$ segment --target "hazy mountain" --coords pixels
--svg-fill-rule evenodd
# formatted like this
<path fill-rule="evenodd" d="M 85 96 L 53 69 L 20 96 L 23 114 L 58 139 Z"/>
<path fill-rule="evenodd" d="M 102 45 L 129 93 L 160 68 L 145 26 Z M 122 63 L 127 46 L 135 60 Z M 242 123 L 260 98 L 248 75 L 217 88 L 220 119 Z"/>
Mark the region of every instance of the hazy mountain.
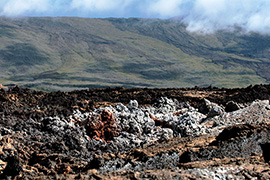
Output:
<path fill-rule="evenodd" d="M 199 86 L 242 87 L 250 84 L 269 83 L 270 79 L 270 42 L 270 36 L 252 33 L 246 34 L 241 32 L 241 28 L 235 32 L 223 31 L 208 35 L 191 33 L 185 30 L 185 25 L 175 20 L 139 19 L 134 18 L 126 19 L 49 18 L 35 18 L 9 19 L 2 17 L 0 21 L 0 83 L 7 84 L 13 83 L 37 89 L 56 89 L 67 90 L 94 87 L 121 86 L 128 87 L 176 87 Z"/>

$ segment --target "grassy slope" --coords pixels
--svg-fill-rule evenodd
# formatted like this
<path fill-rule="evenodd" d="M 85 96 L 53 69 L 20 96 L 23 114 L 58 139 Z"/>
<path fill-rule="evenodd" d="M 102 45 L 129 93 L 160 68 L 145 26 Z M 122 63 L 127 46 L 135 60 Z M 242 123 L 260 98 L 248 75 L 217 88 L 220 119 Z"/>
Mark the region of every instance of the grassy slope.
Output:
<path fill-rule="evenodd" d="M 265 38 L 257 35 L 244 36 L 221 32 L 214 35 L 202 36 L 186 32 L 183 25 L 169 20 L 115 19 L 49 18 L 33 18 L 13 20 L 1 18 L 0 23 L 0 79 L 2 83 L 13 83 L 25 85 L 29 87 L 41 89 L 53 89 L 70 90 L 76 88 L 116 86 L 135 87 L 165 87 L 202 86 L 212 85 L 216 86 L 233 87 L 245 86 L 252 84 L 266 82 L 268 73 L 260 67 L 266 67 L 267 62 L 267 40 L 260 48 L 260 52 L 256 47 L 256 38 L 261 40 Z M 250 41 L 252 45 L 244 45 Z M 254 54 L 248 53 L 253 49 Z M 263 62 L 265 66 L 259 66 Z"/>

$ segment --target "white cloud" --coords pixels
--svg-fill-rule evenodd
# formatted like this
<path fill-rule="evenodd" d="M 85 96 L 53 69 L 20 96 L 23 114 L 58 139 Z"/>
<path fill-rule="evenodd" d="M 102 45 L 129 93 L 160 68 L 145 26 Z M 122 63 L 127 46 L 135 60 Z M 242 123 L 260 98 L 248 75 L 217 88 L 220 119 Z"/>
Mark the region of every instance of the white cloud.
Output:
<path fill-rule="evenodd" d="M 125 9 L 127 6 L 131 4 L 134 0 L 72 0 L 70 7 L 72 9 L 79 9 L 85 12 L 96 12 L 113 11 L 117 11 Z"/>
<path fill-rule="evenodd" d="M 247 23 L 245 27 L 248 31 L 252 31 L 259 32 L 266 34 L 270 33 L 270 14 L 266 15 L 268 16 L 264 16 L 261 14 L 255 14 L 253 15 L 249 18 Z"/>
<path fill-rule="evenodd" d="M 48 0 L 3 0 L 1 4 L 0 13 L 0 15 L 11 16 L 17 16 L 25 14 L 31 12 L 36 12 L 40 13 L 48 11 L 50 4 Z"/>
<path fill-rule="evenodd" d="M 270 33 L 270 0 L 204 0 L 154 0 L 148 3 L 147 11 L 149 16 L 155 16 L 161 18 L 166 18 L 178 16 L 187 24 L 187 30 L 194 32 L 211 33 L 221 29 L 234 29 L 236 26 L 244 28 L 247 32 L 252 31 L 266 33 Z"/>
<path fill-rule="evenodd" d="M 179 16 L 187 26 L 188 31 L 198 31 L 207 33 L 222 29 L 233 29 L 234 26 L 239 26 L 244 28 L 247 32 L 252 31 L 266 33 L 270 33 L 270 0 L 0 0 L 0 15 L 9 16 L 73 16 L 96 17 L 134 17 L 157 18 L 167 18 Z"/>
<path fill-rule="evenodd" d="M 155 1 L 149 4 L 148 10 L 149 14 L 157 14 L 162 17 L 170 17 L 179 15 L 180 11 L 180 5 L 182 4 L 182 0 L 157 0 L 159 1 Z"/>
<path fill-rule="evenodd" d="M 232 29 L 236 26 L 244 28 L 247 32 L 252 31 L 267 33 L 268 32 L 270 33 L 269 25 L 270 9 L 270 0 L 262 0 L 258 1 L 250 0 L 193 0 L 193 4 L 189 11 L 184 11 L 180 16 L 184 17 L 184 22 L 188 25 L 187 28 L 190 31 L 198 31 L 206 33 L 210 33 L 222 29 Z"/>
<path fill-rule="evenodd" d="M 118 4 L 118 2 L 114 3 L 116 2 L 109 0 L 77 0 L 73 0 L 71 4 L 71 8 L 78 9 L 88 10 L 93 11 L 95 10 L 100 11 L 104 11 L 114 9 Z"/>

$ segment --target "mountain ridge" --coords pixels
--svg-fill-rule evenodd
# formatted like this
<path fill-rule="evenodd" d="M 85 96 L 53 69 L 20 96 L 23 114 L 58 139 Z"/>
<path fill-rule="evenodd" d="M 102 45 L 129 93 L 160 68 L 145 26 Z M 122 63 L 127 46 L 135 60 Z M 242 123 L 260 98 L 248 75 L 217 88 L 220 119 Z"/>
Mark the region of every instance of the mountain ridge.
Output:
<path fill-rule="evenodd" d="M 126 19 L 109 18 L 105 19 L 71 18 L 66 17 L 58 18 L 33 18 L 11 19 L 0 17 L 0 38 L 1 42 L 0 49 L 0 81 L 4 84 L 14 83 L 35 89 L 46 90 L 63 90 L 67 91 L 75 89 L 94 88 L 118 86 L 129 87 L 150 87 L 154 88 L 175 87 L 207 86 L 211 85 L 221 87 L 244 87 L 251 84 L 269 83 L 270 77 L 268 70 L 270 66 L 270 36 L 253 33 L 245 34 L 239 32 L 219 31 L 214 34 L 197 34 L 188 32 L 182 22 L 173 20 L 147 19 L 130 18 Z"/>

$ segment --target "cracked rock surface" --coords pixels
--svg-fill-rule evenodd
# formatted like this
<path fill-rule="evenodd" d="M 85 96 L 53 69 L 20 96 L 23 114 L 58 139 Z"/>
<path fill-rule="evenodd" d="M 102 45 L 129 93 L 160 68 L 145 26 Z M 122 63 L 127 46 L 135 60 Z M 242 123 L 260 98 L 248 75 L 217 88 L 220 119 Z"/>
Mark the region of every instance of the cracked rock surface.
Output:
<path fill-rule="evenodd" d="M 270 122 L 269 85 L 259 85 L 240 89 L 197 88 L 173 89 L 134 89 L 114 88 L 65 92 L 44 93 L 16 87 L 8 90 L 0 89 L 0 179 L 111 179 L 115 178 L 124 179 L 270 179 L 269 153 L 270 149 Z"/>

